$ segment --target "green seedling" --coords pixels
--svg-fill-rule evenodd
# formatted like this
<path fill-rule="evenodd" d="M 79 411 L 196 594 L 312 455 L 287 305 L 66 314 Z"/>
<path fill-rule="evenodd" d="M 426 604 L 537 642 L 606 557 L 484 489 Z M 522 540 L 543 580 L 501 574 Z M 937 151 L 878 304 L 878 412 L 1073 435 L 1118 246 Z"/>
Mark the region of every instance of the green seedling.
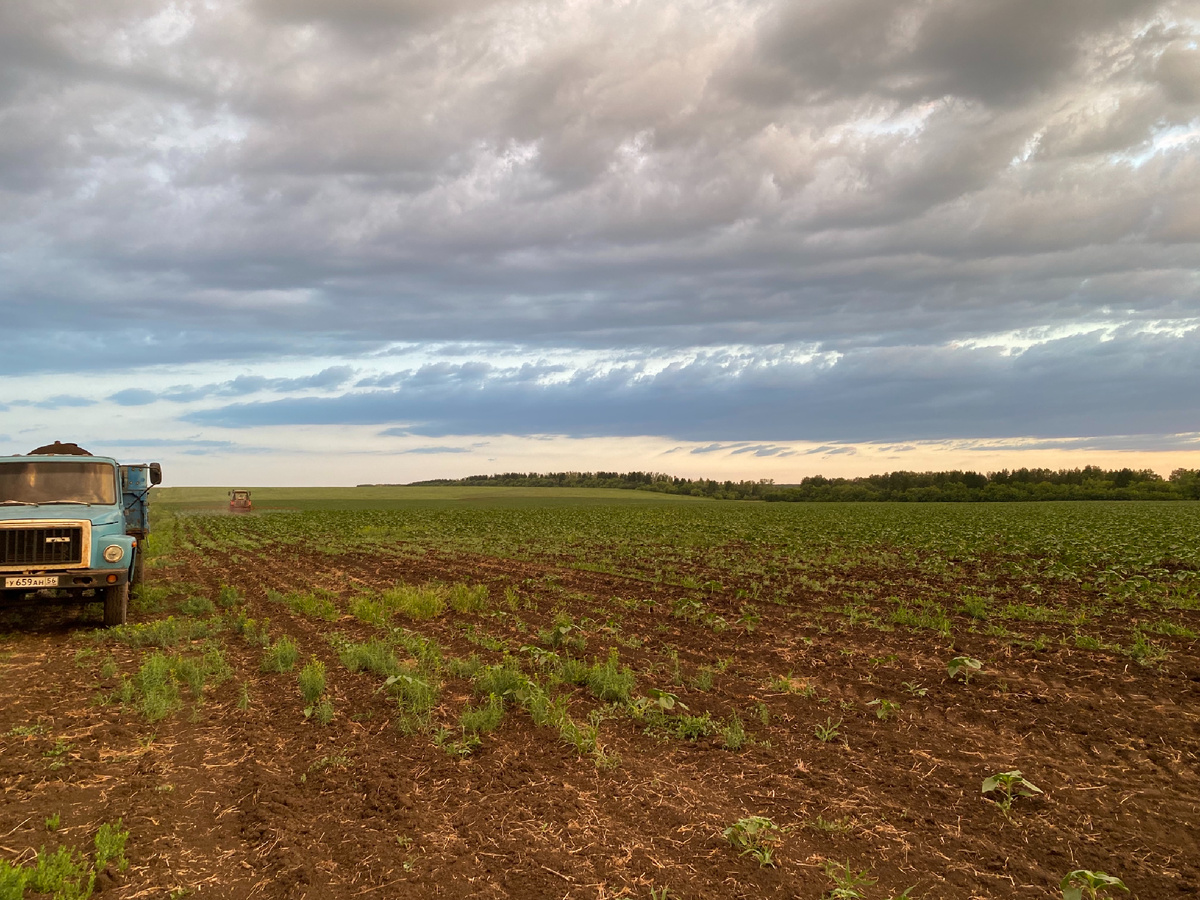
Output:
<path fill-rule="evenodd" d="M 1029 797 L 1043 793 L 1041 789 L 1024 778 L 1021 770 L 1012 770 L 1006 772 L 998 773 L 985 779 L 982 783 L 981 793 L 986 795 L 995 792 L 998 796 L 994 798 L 988 798 L 1000 808 L 1007 818 L 1013 802 L 1018 797 Z"/>
<path fill-rule="evenodd" d="M 875 713 L 877 718 L 882 721 L 886 721 L 892 714 L 900 709 L 901 704 L 884 699 L 877 699 L 869 702 L 867 705 L 876 707 Z"/>
<path fill-rule="evenodd" d="M 327 697 L 318 702 L 305 708 L 303 712 L 306 719 L 310 718 L 322 725 L 328 725 L 333 720 L 335 713 L 332 703 Z"/>
<path fill-rule="evenodd" d="M 739 820 L 724 830 L 722 834 L 738 852 L 740 856 L 750 855 L 759 862 L 761 867 L 774 867 L 774 849 L 772 845 L 780 841 L 780 828 L 768 818 L 761 816 L 750 816 Z"/>
<path fill-rule="evenodd" d="M 57 831 L 60 826 L 60 817 L 59 813 L 55 813 L 45 819 L 45 826 L 47 830 L 52 832 Z"/>
<path fill-rule="evenodd" d="M 853 825 L 851 821 L 848 817 L 838 817 L 827 821 L 822 815 L 817 815 L 814 819 L 805 823 L 806 825 L 814 830 L 828 833 L 845 834 L 850 833 L 853 829 Z"/>
<path fill-rule="evenodd" d="M 923 697 L 927 695 L 927 691 L 928 689 L 918 683 L 905 681 L 901 684 L 909 694 L 914 697 Z"/>
<path fill-rule="evenodd" d="M 1102 872 L 1081 869 L 1070 872 L 1061 880 L 1060 887 L 1063 893 L 1063 900 L 1099 900 L 1110 895 L 1110 890 L 1114 888 L 1129 894 L 1129 890 L 1120 879 Z"/>
<path fill-rule="evenodd" d="M 732 751 L 740 750 L 745 744 L 748 738 L 741 717 L 735 712 L 726 725 L 721 728 L 721 732 L 726 748 Z"/>
<path fill-rule="evenodd" d="M 674 709 L 677 705 L 680 709 L 688 710 L 688 707 L 680 701 L 677 695 L 673 693 L 655 688 L 650 688 L 646 691 L 649 697 L 663 712 Z"/>
<path fill-rule="evenodd" d="M 865 896 L 860 889 L 876 884 L 877 879 L 869 875 L 869 869 L 854 871 L 849 862 L 843 863 L 828 861 L 824 864 L 827 876 L 834 882 L 834 887 L 830 889 L 828 896 L 831 900 L 860 900 Z"/>
<path fill-rule="evenodd" d="M 947 664 L 947 673 L 952 680 L 961 676 L 964 683 L 969 683 L 971 676 L 977 672 L 982 668 L 982 662 L 976 659 L 968 656 L 956 656 Z"/>
<path fill-rule="evenodd" d="M 831 742 L 837 739 L 840 735 L 840 727 L 844 721 L 840 719 L 835 722 L 828 716 L 825 725 L 820 724 L 816 725 L 814 732 L 817 738 L 823 742 Z"/>

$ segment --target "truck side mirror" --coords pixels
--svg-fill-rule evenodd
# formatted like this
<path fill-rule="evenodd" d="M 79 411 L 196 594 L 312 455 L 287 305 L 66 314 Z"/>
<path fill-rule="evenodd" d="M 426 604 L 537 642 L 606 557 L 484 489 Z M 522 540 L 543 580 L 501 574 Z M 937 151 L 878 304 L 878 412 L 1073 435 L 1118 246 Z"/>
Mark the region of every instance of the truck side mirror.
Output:
<path fill-rule="evenodd" d="M 149 475 L 151 485 L 159 485 L 162 481 L 162 473 L 160 464 L 156 462 L 149 464 Z"/>

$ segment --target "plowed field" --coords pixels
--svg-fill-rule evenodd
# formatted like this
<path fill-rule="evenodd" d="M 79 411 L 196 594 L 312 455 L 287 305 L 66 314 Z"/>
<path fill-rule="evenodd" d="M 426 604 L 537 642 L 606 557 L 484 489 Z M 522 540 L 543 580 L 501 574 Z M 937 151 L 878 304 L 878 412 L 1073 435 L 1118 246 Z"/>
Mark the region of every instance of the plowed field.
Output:
<path fill-rule="evenodd" d="M 160 515 L 151 574 L 125 628 L 102 630 L 97 609 L 49 606 L 0 612 L 0 858 L 25 867 L 59 847 L 77 848 L 86 864 L 100 824 L 122 822 L 128 868 L 109 862 L 95 888 L 116 897 L 894 898 L 1058 898 L 1060 879 L 1079 868 L 1117 875 L 1140 900 L 1200 895 L 1200 576 L 1195 504 L 1057 504 L 912 511 L 865 505 L 816 509 L 712 502 L 640 508 L 447 509 Z M 1041 791 L 1002 808 L 981 782 L 1013 769 Z M 756 853 L 732 843 L 751 816 L 771 822 Z M 979 663 L 951 678 L 947 664 L 958 657 Z"/>

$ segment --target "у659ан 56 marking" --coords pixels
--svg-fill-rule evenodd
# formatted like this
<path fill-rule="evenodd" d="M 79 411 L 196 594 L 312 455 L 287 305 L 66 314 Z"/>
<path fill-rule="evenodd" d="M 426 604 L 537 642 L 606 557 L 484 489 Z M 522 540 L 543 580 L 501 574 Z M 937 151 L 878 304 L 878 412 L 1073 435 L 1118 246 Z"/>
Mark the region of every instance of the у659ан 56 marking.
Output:
<path fill-rule="evenodd" d="M 148 498 L 150 487 L 162 483 L 159 463 L 120 465 L 115 459 L 93 455 L 74 444 L 55 442 L 23 456 L 0 456 L 0 603 L 103 602 L 105 626 L 125 624 L 130 586 L 139 584 L 142 579 L 144 543 L 149 531 Z"/>

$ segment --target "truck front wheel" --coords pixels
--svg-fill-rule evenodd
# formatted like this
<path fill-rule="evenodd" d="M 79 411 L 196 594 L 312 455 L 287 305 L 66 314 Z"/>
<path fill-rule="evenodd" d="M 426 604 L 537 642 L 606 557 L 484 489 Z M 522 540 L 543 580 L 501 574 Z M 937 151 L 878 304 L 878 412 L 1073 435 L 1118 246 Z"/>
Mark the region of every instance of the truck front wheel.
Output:
<path fill-rule="evenodd" d="M 125 583 L 117 585 L 108 586 L 104 588 L 104 626 L 109 627 L 126 624 L 127 616 L 129 589 L 129 585 Z"/>

